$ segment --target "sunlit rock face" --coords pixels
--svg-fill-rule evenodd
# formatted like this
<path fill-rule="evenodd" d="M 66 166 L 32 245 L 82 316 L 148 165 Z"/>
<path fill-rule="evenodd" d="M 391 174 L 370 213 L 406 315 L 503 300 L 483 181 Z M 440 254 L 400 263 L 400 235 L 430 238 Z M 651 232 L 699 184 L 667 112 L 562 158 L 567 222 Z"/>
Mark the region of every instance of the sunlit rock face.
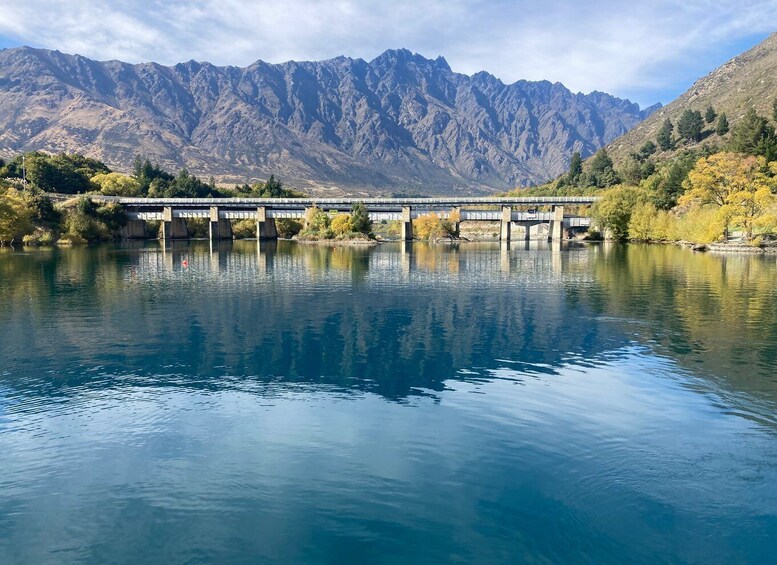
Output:
<path fill-rule="evenodd" d="M 317 193 L 337 188 L 354 193 L 399 192 L 424 194 L 502 190 L 544 181 L 561 174 L 575 150 L 587 156 L 632 128 L 653 111 L 603 93 L 575 94 L 559 83 L 521 81 L 508 85 L 484 71 L 471 77 L 453 72 L 442 57 L 431 60 L 405 50 L 389 50 L 370 62 L 343 57 L 317 62 L 290 62 L 274 65 L 259 61 L 245 68 L 221 67 L 192 61 L 168 67 L 152 63 L 133 65 L 116 61 L 101 62 L 57 52 L 25 47 L 0 51 L 0 152 L 8 154 L 21 150 L 79 151 L 104 160 L 120 170 L 129 168 L 136 153 L 144 154 L 170 168 L 188 167 L 195 173 L 214 176 L 223 181 L 241 181 L 276 174 L 289 184 Z"/>

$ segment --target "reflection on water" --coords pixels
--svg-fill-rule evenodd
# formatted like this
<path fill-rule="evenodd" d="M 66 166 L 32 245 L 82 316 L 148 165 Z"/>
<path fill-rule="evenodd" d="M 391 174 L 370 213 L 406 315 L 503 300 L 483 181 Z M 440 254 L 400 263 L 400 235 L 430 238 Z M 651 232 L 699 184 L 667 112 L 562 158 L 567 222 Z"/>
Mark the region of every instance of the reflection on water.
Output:
<path fill-rule="evenodd" d="M 654 561 L 658 553 L 670 561 L 766 560 L 777 547 L 777 417 L 777 266 L 773 257 L 707 256 L 672 247 L 465 244 L 457 245 L 387 244 L 372 248 L 243 242 L 126 245 L 31 251 L 0 249 L 0 453 L 0 562 L 123 561 L 519 561 Z"/>

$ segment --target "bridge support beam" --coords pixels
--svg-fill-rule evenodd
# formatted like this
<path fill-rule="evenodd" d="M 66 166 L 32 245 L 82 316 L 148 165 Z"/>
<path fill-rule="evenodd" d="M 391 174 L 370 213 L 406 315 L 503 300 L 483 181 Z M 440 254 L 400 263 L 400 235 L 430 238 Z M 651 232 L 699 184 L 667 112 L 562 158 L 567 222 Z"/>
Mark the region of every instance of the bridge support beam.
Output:
<path fill-rule="evenodd" d="M 219 211 L 218 207 L 210 207 L 209 235 L 211 240 L 232 239 L 232 231 L 230 222 L 227 218 L 221 219 L 219 216 Z"/>
<path fill-rule="evenodd" d="M 413 238 L 412 213 L 410 206 L 403 206 L 402 209 L 401 223 L 400 238 L 403 241 L 411 241 Z"/>
<path fill-rule="evenodd" d="M 179 218 L 173 217 L 172 207 L 165 207 L 163 210 L 163 220 L 160 229 L 160 238 L 165 240 L 176 239 L 188 239 L 189 235 L 187 226 L 184 218 Z"/>
<path fill-rule="evenodd" d="M 272 240 L 277 239 L 278 235 L 274 218 L 268 217 L 266 207 L 262 206 L 257 208 L 257 240 Z"/>
<path fill-rule="evenodd" d="M 511 237 L 512 209 L 510 206 L 502 206 L 502 212 L 500 226 L 500 241 L 510 242 Z"/>
<path fill-rule="evenodd" d="M 125 226 L 122 227 L 120 231 L 120 236 L 124 239 L 148 239 L 148 230 L 146 221 L 142 220 L 128 220 Z"/>
<path fill-rule="evenodd" d="M 552 210 L 553 212 L 553 219 L 550 226 L 550 239 L 553 241 L 559 241 L 563 239 L 564 229 L 564 206 L 553 206 Z"/>

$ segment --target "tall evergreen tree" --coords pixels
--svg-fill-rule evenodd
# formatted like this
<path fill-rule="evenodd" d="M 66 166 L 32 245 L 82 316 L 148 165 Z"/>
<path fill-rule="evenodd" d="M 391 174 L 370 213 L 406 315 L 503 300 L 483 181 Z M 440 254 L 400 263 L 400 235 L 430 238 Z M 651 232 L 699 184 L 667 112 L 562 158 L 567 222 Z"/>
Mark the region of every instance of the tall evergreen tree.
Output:
<path fill-rule="evenodd" d="M 719 136 L 723 136 L 729 132 L 729 123 L 727 117 L 725 113 L 721 113 L 718 117 L 715 130 Z"/>
<path fill-rule="evenodd" d="M 681 116 L 677 124 L 678 134 L 687 141 L 700 141 L 704 125 L 704 121 L 700 112 L 686 109 Z"/>
<path fill-rule="evenodd" d="M 605 148 L 602 148 L 595 154 L 590 163 L 590 167 L 589 171 L 588 180 L 589 185 L 601 188 L 608 187 L 619 183 L 620 179 L 615 171 L 613 162 Z"/>
<path fill-rule="evenodd" d="M 706 123 L 711 124 L 716 120 L 717 114 L 712 106 L 710 104 L 706 110 L 705 115 L 705 119 Z"/>
<path fill-rule="evenodd" d="M 764 156 L 770 161 L 777 158 L 777 136 L 773 127 L 768 123 L 766 119 L 758 115 L 754 109 L 750 108 L 743 119 L 733 127 L 730 144 L 730 148 L 733 152 Z"/>
<path fill-rule="evenodd" d="M 568 182 L 573 185 L 578 184 L 583 171 L 583 167 L 581 155 L 578 151 L 573 153 L 570 164 L 568 175 Z"/>
<path fill-rule="evenodd" d="M 772 114 L 773 120 L 777 122 L 777 96 L 773 101 L 772 110 Z"/>
<path fill-rule="evenodd" d="M 661 150 L 666 151 L 673 149 L 674 143 L 673 145 L 672 134 L 674 127 L 670 119 L 667 118 L 664 122 L 659 130 L 656 141 Z"/>

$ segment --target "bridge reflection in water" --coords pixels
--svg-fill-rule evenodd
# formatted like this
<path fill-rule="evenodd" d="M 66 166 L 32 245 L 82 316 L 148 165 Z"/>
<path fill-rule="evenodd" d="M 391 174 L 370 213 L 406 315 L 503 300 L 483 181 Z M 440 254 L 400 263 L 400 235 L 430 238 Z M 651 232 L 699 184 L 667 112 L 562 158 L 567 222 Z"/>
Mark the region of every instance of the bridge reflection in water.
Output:
<path fill-rule="evenodd" d="M 207 279 L 218 284 L 224 292 L 263 280 L 349 284 L 355 280 L 379 286 L 402 284 L 435 285 L 439 284 L 474 286 L 484 284 L 484 277 L 508 275 L 516 281 L 529 281 L 538 285 L 556 285 L 563 281 L 589 282 L 591 253 L 585 245 L 556 242 L 476 243 L 441 245 L 405 242 L 384 243 L 376 246 L 332 246 L 281 241 L 177 241 L 143 246 L 124 276 L 137 282 L 166 280 L 190 283 Z"/>

